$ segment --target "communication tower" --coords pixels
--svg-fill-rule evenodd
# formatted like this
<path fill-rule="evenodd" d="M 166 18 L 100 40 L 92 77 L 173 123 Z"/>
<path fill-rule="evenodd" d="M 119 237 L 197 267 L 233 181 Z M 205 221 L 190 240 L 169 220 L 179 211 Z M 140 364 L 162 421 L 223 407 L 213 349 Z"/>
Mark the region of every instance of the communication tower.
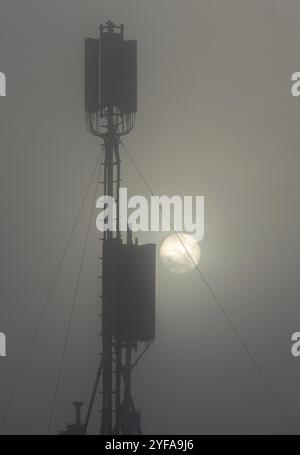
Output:
<path fill-rule="evenodd" d="M 119 149 L 120 137 L 129 133 L 134 125 L 137 108 L 137 42 L 133 40 L 124 40 L 124 25 L 117 26 L 109 20 L 105 25 L 100 25 L 100 39 L 85 38 L 85 112 L 87 129 L 92 135 L 102 138 L 104 145 L 104 170 L 103 193 L 114 198 L 117 204 L 117 227 L 115 232 L 109 230 L 105 232 L 102 241 L 102 297 L 101 332 L 102 339 L 100 363 L 89 405 L 85 422 L 81 422 L 80 411 L 81 403 L 75 403 L 76 413 L 76 423 L 69 426 L 64 434 L 86 434 L 97 390 L 101 393 L 101 418 L 100 435 L 120 434 L 142 434 L 140 413 L 136 410 L 132 396 L 132 370 L 143 353 L 149 347 L 155 336 L 155 265 L 156 253 L 154 244 L 138 245 L 137 241 L 133 242 L 132 234 L 128 228 L 126 244 L 121 235 L 119 223 L 119 191 L 121 179 L 121 163 Z M 140 354 L 140 348 L 143 343 L 145 347 Z"/>

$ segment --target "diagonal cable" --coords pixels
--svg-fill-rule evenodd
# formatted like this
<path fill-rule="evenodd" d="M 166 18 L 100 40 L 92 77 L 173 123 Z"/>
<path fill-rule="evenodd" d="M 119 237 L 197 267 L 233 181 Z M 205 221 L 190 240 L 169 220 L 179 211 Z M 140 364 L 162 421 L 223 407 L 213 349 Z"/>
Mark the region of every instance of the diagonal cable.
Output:
<path fill-rule="evenodd" d="M 47 309 L 58 277 L 71 242 L 74 233 L 76 228 L 84 205 L 98 167 L 100 161 L 101 151 L 87 187 L 82 199 L 79 209 L 76 216 L 72 227 L 71 232 L 68 238 L 57 268 L 49 289 L 46 299 L 35 328 L 19 372 L 10 395 L 0 423 L 0 431 L 2 430 L 5 423 L 8 414 L 18 389 L 25 369 L 38 334 L 40 326 L 45 314 Z"/>
<path fill-rule="evenodd" d="M 94 204 L 96 199 L 99 180 L 100 177 L 101 167 L 99 166 L 95 189 L 92 201 L 89 219 L 87 227 L 81 259 L 74 292 L 70 315 L 69 316 L 66 334 L 63 347 L 62 355 L 59 367 L 58 375 L 51 408 L 49 421 L 48 426 L 48 435 L 51 429 L 60 385 L 62 377 L 64 364 L 68 345 L 70 336 L 73 318 L 76 306 L 81 275 L 84 263 L 85 256 L 88 240 L 92 218 L 94 210 Z"/>
<path fill-rule="evenodd" d="M 168 222 L 185 250 L 190 259 L 194 265 L 197 272 L 226 320 L 236 336 L 242 347 L 268 389 L 278 406 L 282 414 L 295 433 L 298 434 L 297 426 L 287 412 L 281 401 L 278 397 L 269 381 L 264 374 L 258 363 L 234 324 L 227 313 L 216 294 L 207 280 L 203 273 L 195 262 L 185 245 L 178 233 L 175 230 L 173 225 L 170 220 L 163 211 L 156 198 L 154 199 L 159 206 L 161 213 Z M 124 145 L 123 141 L 119 141 L 137 172 L 147 188 L 150 194 L 155 197 L 152 189 L 138 166 L 129 152 L 127 147 Z"/>

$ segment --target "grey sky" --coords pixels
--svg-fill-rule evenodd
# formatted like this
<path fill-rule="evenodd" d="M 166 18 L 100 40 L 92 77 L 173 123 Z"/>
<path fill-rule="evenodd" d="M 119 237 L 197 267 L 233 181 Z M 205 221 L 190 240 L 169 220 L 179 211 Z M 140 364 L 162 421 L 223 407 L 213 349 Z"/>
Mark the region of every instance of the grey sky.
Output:
<path fill-rule="evenodd" d="M 7 98 L 0 98 L 1 193 L 1 282 L 0 329 L 6 333 L 8 341 L 8 357 L 0 360 L 0 412 L 4 408 L 24 356 L 86 186 L 97 159 L 100 142 L 85 131 L 83 106 L 83 38 L 98 35 L 98 26 L 109 19 L 125 25 L 126 38 L 138 40 L 138 114 L 135 128 L 124 141 L 156 194 L 205 195 L 205 232 L 200 267 L 291 417 L 300 429 L 299 383 L 300 363 L 290 355 L 290 334 L 300 330 L 299 289 L 300 248 L 299 183 L 300 101 L 290 95 L 290 74 L 300 70 L 299 51 L 300 3 L 296 0 L 147 0 L 0 0 L 0 70 L 7 75 Z M 141 412 L 145 434 L 290 433 L 291 429 L 196 272 L 180 276 L 169 273 L 158 259 L 157 282 L 157 339 L 135 372 L 135 400 Z M 72 244 L 34 348 L 6 422 L 4 433 L 46 433 L 56 377 L 89 210 L 87 205 Z M 97 366 L 98 343 L 97 234 L 94 228 L 90 239 L 53 428 L 54 434 L 73 418 L 72 399 L 87 401 Z M 123 181 L 130 193 L 147 195 L 147 190 L 124 155 Z M 159 245 L 166 235 L 149 233 L 140 237 L 140 241 L 154 241 Z M 91 432 L 97 432 L 99 424 L 95 412 Z"/>

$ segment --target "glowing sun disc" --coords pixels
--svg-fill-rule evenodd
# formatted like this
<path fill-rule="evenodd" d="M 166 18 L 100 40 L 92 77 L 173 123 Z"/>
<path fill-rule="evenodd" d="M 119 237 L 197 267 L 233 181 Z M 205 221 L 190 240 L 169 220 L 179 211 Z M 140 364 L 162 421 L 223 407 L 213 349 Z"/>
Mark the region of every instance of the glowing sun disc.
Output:
<path fill-rule="evenodd" d="M 178 234 L 173 234 L 166 238 L 163 242 L 160 249 L 160 256 L 164 264 L 171 272 L 178 273 L 186 273 L 194 269 L 199 262 L 201 255 L 199 244 L 195 238 L 190 235 L 183 233 L 176 233 Z"/>

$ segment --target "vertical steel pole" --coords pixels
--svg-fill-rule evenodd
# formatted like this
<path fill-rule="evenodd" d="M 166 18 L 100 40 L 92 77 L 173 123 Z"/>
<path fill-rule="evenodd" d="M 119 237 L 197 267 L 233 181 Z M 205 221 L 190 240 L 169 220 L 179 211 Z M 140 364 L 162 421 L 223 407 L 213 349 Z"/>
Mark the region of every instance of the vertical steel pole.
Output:
<path fill-rule="evenodd" d="M 119 335 L 120 327 L 120 292 L 119 288 L 120 278 L 120 265 L 119 248 L 121 243 L 120 222 L 120 208 L 119 193 L 121 177 L 121 172 L 119 152 L 119 138 L 117 135 L 114 146 L 116 170 L 117 171 L 116 180 L 116 191 L 117 213 L 117 240 L 116 259 L 117 263 L 116 270 L 116 304 L 115 335 L 115 346 L 116 362 L 115 385 L 116 392 L 115 405 L 115 434 L 120 434 L 121 430 L 121 386 L 122 364 L 122 346 Z"/>
<path fill-rule="evenodd" d="M 112 414 L 113 414 L 112 386 L 113 380 L 112 366 L 113 318 L 113 291 L 114 269 L 113 232 L 109 230 L 105 232 L 103 247 L 103 301 L 102 324 L 103 346 L 103 383 L 102 391 L 103 395 L 102 400 L 102 423 L 101 430 L 102 434 L 112 434 L 113 424 Z M 113 197 L 113 166 L 114 144 L 114 134 L 113 115 L 111 111 L 108 116 L 108 129 L 104 139 L 105 143 L 105 167 L 104 194 Z"/>

